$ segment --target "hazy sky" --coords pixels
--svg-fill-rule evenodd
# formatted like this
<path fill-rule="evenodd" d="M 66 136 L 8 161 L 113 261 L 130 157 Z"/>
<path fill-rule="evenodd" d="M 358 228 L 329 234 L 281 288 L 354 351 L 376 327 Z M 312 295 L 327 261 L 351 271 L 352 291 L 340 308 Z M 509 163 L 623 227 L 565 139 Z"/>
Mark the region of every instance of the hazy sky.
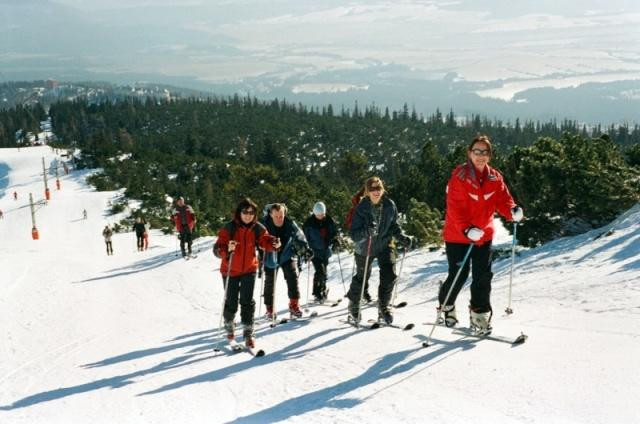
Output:
<path fill-rule="evenodd" d="M 362 70 L 381 65 L 397 65 L 415 78 L 436 79 L 455 72 L 461 80 L 491 81 L 508 79 L 527 86 L 570 77 L 579 81 L 594 80 L 640 79 L 640 0 L 529 1 L 505 0 L 421 1 L 235 0 L 231 1 L 157 0 L 0 0 L 0 70 L 6 79 L 15 79 L 16 75 L 62 78 L 67 74 L 79 71 L 109 74 L 157 75 L 191 78 L 204 82 L 240 81 L 246 78 L 259 77 L 273 81 L 295 77 L 309 84 L 325 83 L 332 72 Z M 505 97 L 505 91 L 491 94 Z M 366 77 L 358 84 L 367 85 Z"/>

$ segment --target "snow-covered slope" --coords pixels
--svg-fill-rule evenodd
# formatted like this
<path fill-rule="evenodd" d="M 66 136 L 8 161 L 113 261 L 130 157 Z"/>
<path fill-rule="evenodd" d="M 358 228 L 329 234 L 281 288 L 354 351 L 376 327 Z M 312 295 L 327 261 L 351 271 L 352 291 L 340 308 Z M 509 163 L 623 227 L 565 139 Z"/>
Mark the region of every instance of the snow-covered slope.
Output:
<path fill-rule="evenodd" d="M 413 251 L 406 255 L 397 299 L 410 305 L 395 312 L 399 325 L 413 322 L 417 326 L 408 332 L 390 328 L 358 331 L 340 322 L 347 305 L 315 307 L 320 316 L 271 328 L 260 325 L 257 344 L 268 352 L 264 358 L 213 352 L 220 335 L 217 329 L 223 293 L 218 261 L 211 252 L 212 239 L 198 239 L 199 257 L 186 262 L 176 256 L 176 238 L 152 231 L 149 251 L 136 252 L 133 232 L 114 235 L 114 256 L 106 256 L 100 230 L 110 221 L 107 204 L 116 193 L 96 192 L 85 184 L 83 173 L 61 177 L 62 191 L 53 190 L 50 204 L 39 206 L 36 216 L 41 240 L 32 241 L 28 193 L 41 200 L 44 192 L 39 177 L 42 156 L 49 164 L 56 157 L 49 148 L 0 149 L 0 162 L 8 166 L 8 178 L 0 178 L 0 208 L 6 215 L 0 222 L 0 423 L 137 423 L 390 422 L 414 423 L 439 422 L 639 423 L 640 415 L 635 403 L 640 396 L 640 273 L 640 206 L 636 206 L 607 227 L 576 237 L 558 240 L 540 248 L 524 251 L 517 257 L 513 290 L 513 315 L 506 317 L 510 259 L 495 262 L 493 293 L 495 334 L 510 336 L 529 334 L 527 343 L 515 347 L 499 342 L 466 338 L 443 328 L 436 328 L 432 347 L 421 348 L 435 316 L 437 283 L 446 277 L 446 262 L 442 252 Z M 330 298 L 344 295 L 336 256 L 330 264 Z M 284 280 L 277 281 L 278 305 L 283 313 L 287 302 Z M 351 275 L 351 258 L 341 254 L 344 279 Z M 458 300 L 458 308 L 464 311 L 469 295 L 466 288 Z M 300 288 L 305 299 L 308 274 L 304 267 Z M 363 310 L 364 320 L 377 316 L 374 308 Z M 375 289 L 378 279 L 375 270 L 371 282 Z M 88 210 L 88 220 L 82 220 L 82 209 Z M 11 194 L 15 189 L 20 196 L 15 202 Z M 254 297 L 259 300 L 259 279 Z"/>

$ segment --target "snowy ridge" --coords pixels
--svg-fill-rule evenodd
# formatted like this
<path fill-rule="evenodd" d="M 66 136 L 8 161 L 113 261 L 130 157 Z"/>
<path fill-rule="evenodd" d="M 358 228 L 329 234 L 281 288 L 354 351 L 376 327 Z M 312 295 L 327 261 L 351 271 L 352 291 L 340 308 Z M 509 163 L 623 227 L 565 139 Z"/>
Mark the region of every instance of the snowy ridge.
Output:
<path fill-rule="evenodd" d="M 640 299 L 640 204 L 607 226 L 576 237 L 560 239 L 536 249 L 522 250 L 515 262 L 512 315 L 506 317 L 510 259 L 501 259 L 494 264 L 494 333 L 507 336 L 530 335 L 526 344 L 515 347 L 489 340 L 476 340 L 436 327 L 431 348 L 420 347 L 431 327 L 422 324 L 435 318 L 437 284 L 447 276 L 443 252 L 412 251 L 406 255 L 396 301 L 407 301 L 409 306 L 395 311 L 396 324 L 416 323 L 414 330 L 356 330 L 338 321 L 345 317 L 346 300 L 335 307 L 313 306 L 318 318 L 288 322 L 273 329 L 262 323 L 257 330 L 257 346 L 268 352 L 263 358 L 213 351 L 222 336 L 217 332 L 223 289 L 218 260 L 211 254 L 212 239 L 199 239 L 195 245 L 200 254 L 188 262 L 176 257 L 176 238 L 152 230 L 149 251 L 137 252 L 132 232 L 113 235 L 114 256 L 106 256 L 100 231 L 113 219 L 106 204 L 118 193 L 94 191 L 84 183 L 85 172 L 61 176 L 62 190 L 55 190 L 55 177 L 50 177 L 51 201 L 36 212 L 40 241 L 31 240 L 31 219 L 26 201 L 29 191 L 42 200 L 41 157 L 49 164 L 56 158 L 49 148 L 0 149 L 0 168 L 8 171 L 0 206 L 6 217 L 0 221 L 0 322 L 3 338 L 0 348 L 0 423 L 162 423 L 367 422 L 634 423 L 640 421 L 635 402 L 640 396 Z M 330 299 L 341 297 L 343 290 L 337 258 L 333 257 L 329 271 Z M 280 276 L 276 287 L 280 315 L 284 316 L 287 302 L 284 282 Z M 469 294 L 465 288 L 457 301 L 462 326 L 469 325 L 465 310 Z M 344 277 L 351 276 L 352 258 L 341 253 Z M 300 277 L 301 304 L 306 300 L 307 266 Z M 363 309 L 363 322 L 376 317 L 375 308 Z M 375 268 L 371 278 L 371 293 L 375 295 L 379 277 Z M 260 280 L 256 282 L 255 298 L 258 303 Z M 501 232 L 501 241 L 509 243 L 509 235 Z M 88 210 L 88 220 L 82 219 L 82 209 Z M 12 199 L 14 189 L 20 194 L 17 202 Z"/>

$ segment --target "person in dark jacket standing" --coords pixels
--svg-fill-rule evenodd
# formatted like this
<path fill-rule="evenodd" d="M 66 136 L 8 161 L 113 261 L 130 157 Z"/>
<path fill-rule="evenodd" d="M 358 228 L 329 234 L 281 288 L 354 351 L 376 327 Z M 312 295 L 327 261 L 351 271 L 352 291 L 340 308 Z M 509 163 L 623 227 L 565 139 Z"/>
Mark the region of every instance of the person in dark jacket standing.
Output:
<path fill-rule="evenodd" d="M 286 216 L 287 210 L 285 204 L 275 203 L 268 206 L 269 213 L 264 220 L 264 224 L 269 234 L 277 238 L 279 245 L 277 251 L 270 254 L 266 254 L 264 259 L 265 275 L 264 301 L 266 306 L 268 318 L 273 318 L 274 308 L 274 284 L 278 266 L 282 269 L 288 287 L 289 311 L 293 317 L 302 317 L 302 312 L 299 307 L 300 294 L 297 268 L 293 256 L 300 256 L 310 260 L 314 253 L 309 247 L 303 233 L 295 222 Z"/>
<path fill-rule="evenodd" d="M 113 255 L 112 238 L 113 232 L 109 225 L 105 225 L 102 234 L 104 238 L 105 242 L 107 255 Z"/>
<path fill-rule="evenodd" d="M 138 251 L 144 251 L 144 234 L 146 231 L 145 223 L 141 217 L 137 217 L 135 222 L 133 225 L 132 230 L 135 231 L 136 237 L 136 243 Z"/>
<path fill-rule="evenodd" d="M 183 197 L 178 197 L 174 211 L 171 219 L 175 222 L 176 230 L 179 234 L 181 252 L 183 257 L 185 257 L 192 254 L 192 233 L 197 221 L 193 210 L 191 206 L 185 204 Z M 187 246 L 187 250 L 185 250 L 185 243 Z"/>
<path fill-rule="evenodd" d="M 398 213 L 395 203 L 386 195 L 382 180 L 377 177 L 371 177 L 365 181 L 365 196 L 356 209 L 350 232 L 350 236 L 354 242 L 355 259 L 357 272 L 352 281 L 347 296 L 349 300 L 349 321 L 359 324 L 360 316 L 360 306 L 363 281 L 369 278 L 371 270 L 373 259 L 377 259 L 380 271 L 380 282 L 378 290 L 378 319 L 390 324 L 394 321 L 390 305 L 391 297 L 396 280 L 395 265 L 396 260 L 395 245 L 396 240 L 406 248 L 411 246 L 412 239 L 403 233 L 397 221 Z"/>
<path fill-rule="evenodd" d="M 336 237 L 337 233 L 335 223 L 331 216 L 326 214 L 326 205 L 322 202 L 317 202 L 313 208 L 313 212 L 307 219 L 303 225 L 303 231 L 310 247 L 313 251 L 313 256 L 312 263 L 314 267 L 313 292 L 313 296 L 317 302 L 322 303 L 327 299 L 328 294 L 328 290 L 326 286 L 327 276 L 327 268 L 329 259 L 333 250 L 337 249 L 337 242 Z"/>
<path fill-rule="evenodd" d="M 235 315 L 240 304 L 241 310 L 241 321 L 243 325 L 243 334 L 245 342 L 249 347 L 254 347 L 254 323 L 255 303 L 253 295 L 258 263 L 256 252 L 257 247 L 268 252 L 274 251 L 279 245 L 275 237 L 270 236 L 262 224 L 257 221 L 257 206 L 250 198 L 244 198 L 236 207 L 233 219 L 220 229 L 218 233 L 218 238 L 214 246 L 214 254 L 222 259 L 220 270 L 224 281 L 228 278 L 228 286 L 223 313 L 224 325 L 228 340 L 235 340 Z M 234 253 L 230 263 L 230 253 Z"/>
<path fill-rule="evenodd" d="M 439 290 L 439 307 L 444 312 L 445 324 L 453 327 L 458 321 L 455 309 L 455 301 L 469 274 L 470 266 L 472 271 L 470 310 L 471 325 L 476 331 L 486 333 L 491 331 L 491 323 L 492 310 L 490 302 L 491 283 L 493 275 L 491 270 L 492 260 L 491 248 L 494 230 L 493 219 L 496 211 L 506 218 L 518 222 L 523 218 L 523 211 L 515 203 L 500 173 L 488 165 L 492 154 L 491 140 L 485 135 L 478 135 L 470 144 L 467 151 L 467 163 L 455 167 L 447 186 L 445 222 L 443 232 L 449 269 L 447 278 Z M 474 245 L 468 258 L 448 299 L 445 299 L 462 262 L 472 243 Z"/>

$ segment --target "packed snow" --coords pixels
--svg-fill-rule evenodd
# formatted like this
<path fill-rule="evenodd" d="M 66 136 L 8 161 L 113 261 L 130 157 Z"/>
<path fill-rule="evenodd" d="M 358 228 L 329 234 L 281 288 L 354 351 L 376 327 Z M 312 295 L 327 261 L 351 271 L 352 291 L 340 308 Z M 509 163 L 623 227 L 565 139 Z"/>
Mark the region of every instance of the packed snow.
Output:
<path fill-rule="evenodd" d="M 211 254 L 212 238 L 197 239 L 198 258 L 186 261 L 177 255 L 177 238 L 152 229 L 149 250 L 137 253 L 132 231 L 113 235 L 114 256 L 107 256 L 101 234 L 103 227 L 119 218 L 111 216 L 108 205 L 119 193 L 97 192 L 85 183 L 86 170 L 61 176 L 61 189 L 57 191 L 50 173 L 51 200 L 45 205 L 41 157 L 51 166 L 58 157 L 48 146 L 0 150 L 0 261 L 2 276 L 0 287 L 0 422 L 5 423 L 325 423 L 426 423 L 640 423 L 640 412 L 635 403 L 640 397 L 640 273 L 640 204 L 607 226 L 576 237 L 560 239 L 535 249 L 518 249 L 513 277 L 513 315 L 506 316 L 511 259 L 508 254 L 495 261 L 492 297 L 494 334 L 509 337 L 528 334 L 526 343 L 517 345 L 462 336 L 446 328 L 436 327 L 430 347 L 422 348 L 435 317 L 437 285 L 447 276 L 444 252 L 413 251 L 405 255 L 396 302 L 407 301 L 409 306 L 395 311 L 396 324 L 415 323 L 411 331 L 388 328 L 357 330 L 339 321 L 345 317 L 346 299 L 337 306 L 312 306 L 319 315 L 270 328 L 262 321 L 257 328 L 257 345 L 268 353 L 263 358 L 227 353 L 218 331 L 223 291 L 218 259 Z M 330 299 L 339 299 L 345 294 L 339 264 L 347 287 L 353 259 L 346 252 L 332 258 L 329 273 Z M 280 313 L 284 317 L 287 301 L 284 281 L 280 277 L 275 290 Z M 28 194 L 34 193 L 39 240 L 33 240 Z M 303 304 L 307 297 L 308 269 L 305 263 L 300 280 Z M 463 290 L 457 301 L 458 311 L 465 311 L 470 291 Z M 497 240 L 509 251 L 511 236 L 502 228 Z M 363 321 L 376 317 L 375 307 L 363 309 Z M 372 295 L 379 281 L 376 269 L 371 277 Z M 260 280 L 256 281 L 255 299 L 259 302 Z M 460 313 L 463 326 L 469 323 L 465 313 Z"/>

